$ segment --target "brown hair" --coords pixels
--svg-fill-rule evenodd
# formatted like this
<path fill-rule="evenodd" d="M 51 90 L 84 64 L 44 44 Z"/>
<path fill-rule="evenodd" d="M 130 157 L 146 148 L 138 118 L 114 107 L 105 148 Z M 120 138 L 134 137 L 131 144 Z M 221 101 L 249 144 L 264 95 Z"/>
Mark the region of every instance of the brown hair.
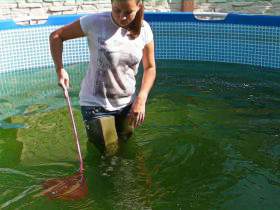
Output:
<path fill-rule="evenodd" d="M 143 21 L 144 15 L 144 7 L 143 0 L 135 0 L 138 5 L 139 3 L 139 7 L 140 7 L 136 14 L 136 15 L 133 21 L 128 25 L 126 29 L 130 32 L 129 37 L 133 39 L 137 38 L 140 34 Z M 111 2 L 118 1 L 123 1 L 121 0 L 111 0 Z"/>

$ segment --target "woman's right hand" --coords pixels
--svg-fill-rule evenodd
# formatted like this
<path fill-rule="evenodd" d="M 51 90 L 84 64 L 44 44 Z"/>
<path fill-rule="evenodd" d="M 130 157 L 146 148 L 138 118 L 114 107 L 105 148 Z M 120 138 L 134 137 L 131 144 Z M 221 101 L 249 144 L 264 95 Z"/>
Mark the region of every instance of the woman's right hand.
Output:
<path fill-rule="evenodd" d="M 63 67 L 62 70 L 61 68 L 58 72 L 57 70 L 58 81 L 58 85 L 62 87 L 64 89 L 69 89 L 69 76 L 67 72 Z"/>

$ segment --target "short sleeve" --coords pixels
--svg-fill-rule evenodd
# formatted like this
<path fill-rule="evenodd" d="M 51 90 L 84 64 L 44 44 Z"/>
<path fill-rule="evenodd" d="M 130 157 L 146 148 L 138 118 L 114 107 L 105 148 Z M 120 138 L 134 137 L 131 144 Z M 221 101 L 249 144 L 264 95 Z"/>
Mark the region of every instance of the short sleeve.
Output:
<path fill-rule="evenodd" d="M 80 17 L 80 24 L 81 28 L 84 33 L 85 34 L 87 35 L 91 29 L 92 27 L 93 19 L 93 15 L 91 14 L 92 15 L 87 15 Z"/>
<path fill-rule="evenodd" d="M 149 24 L 145 21 L 144 22 L 145 37 L 145 45 L 151 42 L 152 40 L 153 42 L 153 33 L 151 28 Z"/>

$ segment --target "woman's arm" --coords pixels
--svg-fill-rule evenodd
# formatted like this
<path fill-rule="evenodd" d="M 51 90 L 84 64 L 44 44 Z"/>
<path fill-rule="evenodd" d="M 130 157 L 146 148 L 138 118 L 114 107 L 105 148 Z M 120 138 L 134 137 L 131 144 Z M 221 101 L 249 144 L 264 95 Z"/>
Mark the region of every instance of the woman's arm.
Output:
<path fill-rule="evenodd" d="M 82 30 L 80 24 L 80 20 L 78 20 L 74 22 L 60 28 L 52 32 L 49 37 L 50 49 L 53 60 L 55 65 L 58 78 L 59 85 L 61 85 L 67 88 L 69 88 L 69 78 L 67 72 L 64 70 L 63 65 L 62 57 L 63 47 L 63 41 L 64 41 L 85 36 L 85 35 Z"/>
<path fill-rule="evenodd" d="M 156 68 L 154 54 L 154 42 L 152 41 L 146 45 L 143 51 L 143 57 L 142 59 L 144 71 L 141 87 L 138 96 L 146 101 L 149 93 L 153 85 L 156 75 Z"/>
<path fill-rule="evenodd" d="M 142 59 L 144 71 L 141 85 L 140 90 L 132 106 L 130 114 L 131 122 L 133 122 L 133 127 L 137 127 L 143 123 L 144 122 L 145 114 L 145 105 L 150 91 L 152 87 L 155 80 L 156 74 L 156 68 L 154 54 L 154 43 L 153 41 L 145 45 L 143 52 L 143 57 Z"/>

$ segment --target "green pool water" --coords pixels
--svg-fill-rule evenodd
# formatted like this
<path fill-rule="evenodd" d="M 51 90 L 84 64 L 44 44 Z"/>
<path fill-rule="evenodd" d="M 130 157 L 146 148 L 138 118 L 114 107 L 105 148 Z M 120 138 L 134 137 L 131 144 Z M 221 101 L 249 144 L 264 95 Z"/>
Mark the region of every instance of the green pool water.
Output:
<path fill-rule="evenodd" d="M 42 182 L 47 179 L 73 175 L 79 168 L 75 146 L 71 131 L 71 127 L 62 92 L 57 86 L 54 71 L 46 68 L 1 74 L 0 87 L 0 209 L 103 209 L 107 210 L 156 209 L 170 210 L 177 209 L 268 209 L 272 210 L 280 209 L 280 143 L 280 71 L 241 65 L 202 62 L 172 61 L 158 61 L 157 81 L 148 101 L 145 123 L 135 133 L 131 140 L 123 145 L 119 154 L 109 159 L 103 159 L 87 140 L 78 106 L 79 85 L 87 64 L 74 64 L 67 66 L 72 82 L 71 95 L 85 162 L 85 175 L 89 191 L 84 199 L 76 201 L 51 200 L 44 196 L 40 196 Z"/>

